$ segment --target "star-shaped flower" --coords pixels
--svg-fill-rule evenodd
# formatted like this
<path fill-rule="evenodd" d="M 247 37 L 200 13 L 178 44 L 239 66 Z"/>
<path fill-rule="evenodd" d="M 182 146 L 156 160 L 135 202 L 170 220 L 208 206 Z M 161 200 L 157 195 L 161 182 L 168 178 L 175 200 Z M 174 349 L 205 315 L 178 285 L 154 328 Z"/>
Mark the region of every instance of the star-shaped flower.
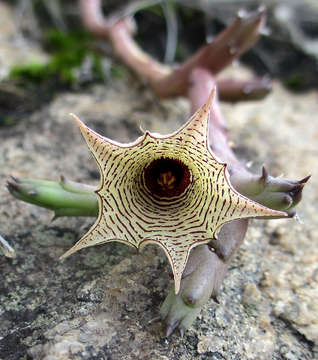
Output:
<path fill-rule="evenodd" d="M 208 142 L 208 124 L 210 108 L 213 98 L 213 91 L 208 100 L 189 120 L 180 130 L 165 136 L 146 132 L 133 143 L 123 144 L 111 140 L 96 133 L 84 125 L 77 117 L 73 115 L 99 167 L 101 176 L 98 190 L 99 214 L 95 223 L 85 236 L 61 257 L 64 258 L 82 248 L 112 241 L 120 241 L 141 250 L 148 243 L 155 243 L 163 248 L 171 264 L 175 281 L 175 292 L 178 293 L 182 274 L 190 252 L 196 246 L 213 241 L 224 223 L 235 219 L 262 216 L 282 216 L 284 213 L 267 208 L 239 194 L 230 184 L 225 164 L 219 161 L 210 149 Z"/>

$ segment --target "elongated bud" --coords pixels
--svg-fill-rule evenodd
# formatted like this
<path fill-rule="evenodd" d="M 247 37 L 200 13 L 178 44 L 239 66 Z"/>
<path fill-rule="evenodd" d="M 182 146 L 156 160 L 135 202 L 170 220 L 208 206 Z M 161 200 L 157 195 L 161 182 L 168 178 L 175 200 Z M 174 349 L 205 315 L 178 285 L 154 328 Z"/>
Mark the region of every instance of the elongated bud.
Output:
<path fill-rule="evenodd" d="M 94 188 L 89 186 L 69 181 L 62 177 L 60 182 L 32 179 L 21 179 L 13 177 L 7 181 L 7 188 L 12 195 L 18 199 L 32 204 L 49 209 L 54 211 L 54 218 L 65 216 L 97 216 L 98 208 L 97 201 L 97 197 L 94 192 Z"/>

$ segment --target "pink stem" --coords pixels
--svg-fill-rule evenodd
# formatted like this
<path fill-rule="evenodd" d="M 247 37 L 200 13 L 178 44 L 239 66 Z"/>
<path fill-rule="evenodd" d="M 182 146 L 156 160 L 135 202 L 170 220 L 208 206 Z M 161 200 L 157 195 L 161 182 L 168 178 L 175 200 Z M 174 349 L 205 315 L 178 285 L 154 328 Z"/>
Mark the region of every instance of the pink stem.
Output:
<path fill-rule="evenodd" d="M 221 80 L 217 81 L 219 94 L 223 101 L 230 101 L 234 102 L 244 100 L 258 100 L 264 98 L 271 90 L 271 84 L 268 78 L 264 78 L 260 79 L 255 77 L 254 79 L 248 80 L 237 80 L 229 79 L 225 80 Z"/>
<path fill-rule="evenodd" d="M 239 162 L 228 143 L 227 133 L 228 133 L 224 119 L 221 113 L 218 98 L 217 92 L 212 104 L 210 113 L 209 132 L 209 141 L 212 151 L 224 162 L 228 163 L 228 169 L 235 168 L 242 170 L 241 169 L 245 167 Z M 207 70 L 202 68 L 197 68 L 192 71 L 190 78 L 191 86 L 188 91 L 188 95 L 191 105 L 191 113 L 193 113 L 204 104 L 212 90 L 215 87 L 216 83 L 214 76 Z"/>
<path fill-rule="evenodd" d="M 155 84 L 163 78 L 167 76 L 172 72 L 171 68 L 160 64 L 138 47 L 130 33 L 127 24 L 127 18 L 124 18 L 112 26 L 109 32 L 109 37 L 113 45 L 116 56 L 121 59 L 128 66 L 136 72 L 139 76 L 147 81 L 155 88 Z"/>
<path fill-rule="evenodd" d="M 158 95 L 162 97 L 186 95 L 189 85 L 189 78 L 193 69 L 200 67 L 205 68 L 215 75 L 225 68 L 226 66 L 230 64 L 243 53 L 253 46 L 259 36 L 259 31 L 265 23 L 265 16 L 264 12 L 258 12 L 245 17 L 238 16 L 231 25 L 224 30 L 213 42 L 202 47 L 183 64 L 168 76 L 164 77 L 157 83 L 153 84 L 154 88 Z"/>
<path fill-rule="evenodd" d="M 112 23 L 110 20 L 105 19 L 101 12 L 101 0 L 79 0 L 79 8 L 80 6 L 82 20 L 86 28 L 97 36 L 102 37 L 108 39 L 109 30 L 110 30 Z"/>
<path fill-rule="evenodd" d="M 189 78 L 192 70 L 198 67 L 202 67 L 207 69 L 214 74 L 217 74 L 235 59 L 252 46 L 259 37 L 259 31 L 265 23 L 265 16 L 264 11 L 259 11 L 255 13 L 246 15 L 238 15 L 234 22 L 221 33 L 213 42 L 202 47 L 184 63 L 176 69 L 162 65 L 138 47 L 132 36 L 133 32 L 133 28 L 131 19 L 127 17 L 121 19 L 114 17 L 105 18 L 101 12 L 101 0 L 80 0 L 79 4 L 84 25 L 89 30 L 97 36 L 108 39 L 112 42 L 115 54 L 126 64 L 151 85 L 159 97 L 186 96 L 189 85 Z"/>
<path fill-rule="evenodd" d="M 111 41 L 114 48 L 115 55 L 122 60 L 125 64 L 136 72 L 140 76 L 146 80 L 151 84 L 161 78 L 166 76 L 172 71 L 170 67 L 166 67 L 158 62 L 142 50 L 133 39 L 134 25 L 132 19 L 127 17 L 121 19 L 112 17 L 106 18 L 103 15 L 101 11 L 101 0 L 80 0 L 79 2 L 82 20 L 87 29 L 97 36 Z"/>

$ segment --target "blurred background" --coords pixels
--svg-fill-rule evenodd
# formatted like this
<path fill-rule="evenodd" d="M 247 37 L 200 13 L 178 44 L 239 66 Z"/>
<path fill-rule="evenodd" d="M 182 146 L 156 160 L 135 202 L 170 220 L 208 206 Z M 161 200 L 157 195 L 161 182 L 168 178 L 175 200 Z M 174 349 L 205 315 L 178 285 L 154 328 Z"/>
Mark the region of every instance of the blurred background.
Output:
<path fill-rule="evenodd" d="M 303 91 L 318 86 L 318 2 L 314 0 L 305 0 L 301 2 L 294 0 L 267 0 L 263 1 L 249 0 L 197 0 L 157 1 L 153 0 L 119 1 L 111 0 L 102 2 L 104 14 L 121 13 L 134 15 L 137 26 L 135 38 L 141 47 L 160 61 L 171 64 L 182 62 L 205 42 L 210 41 L 228 24 L 241 9 L 254 10 L 264 5 L 267 10 L 267 24 L 260 39 L 255 46 L 240 58 L 240 62 L 246 64 L 259 75 L 280 80 L 287 87 L 293 91 Z M 98 40 L 84 29 L 80 17 L 78 2 L 74 0 L 53 0 L 49 1 L 35 0 L 0 1 L 0 126 L 13 124 L 17 116 L 24 112 L 28 112 L 49 100 L 55 91 L 67 88 L 75 90 L 90 83 L 105 82 L 113 75 L 120 76 L 128 71 L 112 57 L 112 50 L 107 42 Z"/>

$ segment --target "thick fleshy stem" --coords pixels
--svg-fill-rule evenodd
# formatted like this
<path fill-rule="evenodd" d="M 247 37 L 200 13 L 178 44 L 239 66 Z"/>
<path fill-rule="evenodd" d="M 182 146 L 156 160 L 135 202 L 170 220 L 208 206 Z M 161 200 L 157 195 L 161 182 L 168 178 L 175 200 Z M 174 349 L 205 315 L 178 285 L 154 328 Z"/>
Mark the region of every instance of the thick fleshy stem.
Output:
<path fill-rule="evenodd" d="M 98 206 L 97 197 L 94 192 L 95 188 L 87 185 L 67 180 L 62 176 L 59 182 L 34 179 L 26 179 L 13 177 L 7 181 L 7 188 L 13 196 L 20 200 L 40 206 L 54 211 L 54 218 L 65 216 L 92 216 L 97 217 L 98 211 Z"/>
<path fill-rule="evenodd" d="M 214 41 L 202 47 L 183 64 L 176 68 L 174 72 L 162 79 L 157 83 L 153 85 L 154 89 L 158 95 L 164 97 L 186 95 L 188 92 L 190 76 L 193 70 L 199 67 L 205 68 L 207 70 L 216 75 L 220 72 L 227 66 L 249 49 L 257 40 L 259 36 L 259 31 L 262 27 L 265 21 L 265 13 L 263 12 L 250 13 L 243 16 L 238 15 L 231 25 L 226 28 Z M 224 90 L 224 82 L 223 87 Z"/>
<path fill-rule="evenodd" d="M 212 42 L 203 46 L 184 63 L 175 68 L 161 64 L 140 48 L 133 38 L 135 28 L 133 19 L 124 12 L 125 16 L 119 14 L 105 17 L 102 13 L 100 0 L 80 0 L 79 3 L 84 26 L 95 35 L 101 38 L 109 40 L 113 46 L 115 55 L 141 77 L 149 83 L 158 96 L 163 97 L 186 96 L 188 91 L 190 74 L 194 68 L 201 67 L 205 68 L 214 74 L 218 73 L 249 49 L 257 40 L 265 21 L 265 12 L 263 8 L 253 13 L 239 12 L 235 20 Z M 219 88 L 220 98 L 231 101 L 260 98 L 267 95 L 270 90 L 269 80 L 255 78 L 249 81 L 240 81 L 220 80 Z"/>
<path fill-rule="evenodd" d="M 187 266 L 183 276 L 182 284 L 180 290 L 180 294 L 176 295 L 172 288 L 161 307 L 160 314 L 165 323 L 165 335 L 169 336 L 175 328 L 179 328 L 181 333 L 191 325 L 199 313 L 203 305 L 208 301 L 211 296 L 216 299 L 217 292 L 226 273 L 227 268 L 227 264 L 222 261 L 215 253 L 211 251 L 207 245 L 202 245 L 192 250 L 190 254 Z"/>
<path fill-rule="evenodd" d="M 226 274 L 228 266 L 228 259 L 240 245 L 244 238 L 247 227 L 248 220 L 235 220 L 223 226 L 218 238 L 219 244 L 226 247 L 223 254 L 227 254 L 228 258 L 224 259 L 210 245 L 202 245 L 197 247 L 191 251 L 186 268 L 184 272 L 179 293 L 176 295 L 172 288 L 161 307 L 160 311 L 160 315 L 165 324 L 165 335 L 168 336 L 178 327 L 182 335 L 187 328 L 189 328 L 200 312 L 203 305 L 211 298 L 218 304 L 217 295 L 222 282 Z"/>
<path fill-rule="evenodd" d="M 191 253 L 182 278 L 180 290 L 177 295 L 171 290 L 161 307 L 160 315 L 165 324 L 165 335 L 169 336 L 177 327 L 182 335 L 193 322 L 206 302 L 211 297 L 217 302 L 217 293 L 226 273 L 228 264 L 231 258 L 244 239 L 248 224 L 247 219 L 239 219 L 226 224 L 222 227 L 217 240 L 212 241 L 209 245 L 201 245 L 194 249 Z M 289 210 L 299 202 L 303 188 L 309 177 L 296 181 L 280 178 L 275 178 L 268 175 L 264 167 L 261 177 L 248 172 L 244 165 L 239 162 L 228 144 L 226 125 L 220 111 L 217 95 L 211 109 L 209 138 L 212 150 L 219 158 L 227 163 L 231 182 L 239 192 L 265 205 L 278 209 Z M 214 77 L 206 69 L 195 69 L 191 75 L 191 86 L 189 90 L 189 96 L 191 103 L 191 111 L 195 112 L 204 102 L 211 90 L 215 85 Z"/>
<path fill-rule="evenodd" d="M 310 175 L 300 180 L 296 181 L 284 178 L 270 176 L 263 165 L 261 175 L 251 175 L 251 178 L 240 177 L 238 173 L 233 174 L 232 178 L 236 188 L 247 197 L 268 207 L 274 208 L 278 210 L 282 210 L 288 213 L 291 218 L 295 215 L 295 207 L 299 202 L 301 200 L 302 190 L 307 182 L 310 178 Z"/>
<path fill-rule="evenodd" d="M 245 80 L 225 79 L 217 81 L 219 95 L 223 101 L 233 102 L 247 100 L 259 100 L 263 98 L 271 91 L 272 87 L 271 83 L 268 77 L 258 78 L 255 77 L 253 80 Z"/>

